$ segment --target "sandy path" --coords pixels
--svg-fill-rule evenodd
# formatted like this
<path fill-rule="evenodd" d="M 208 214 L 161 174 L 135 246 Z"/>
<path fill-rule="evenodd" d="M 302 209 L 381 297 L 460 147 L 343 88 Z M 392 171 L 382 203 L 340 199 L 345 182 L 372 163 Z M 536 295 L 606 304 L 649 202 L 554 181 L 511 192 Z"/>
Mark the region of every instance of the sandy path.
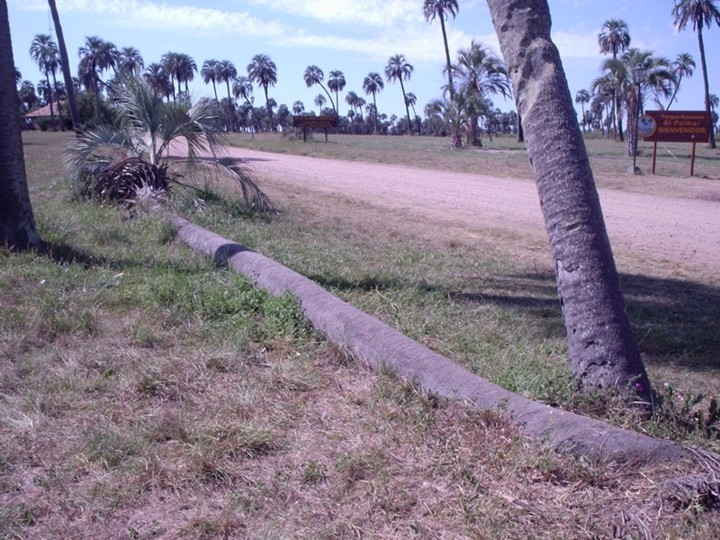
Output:
<path fill-rule="evenodd" d="M 307 190 L 337 194 L 390 209 L 398 209 L 439 222 L 450 222 L 471 227 L 493 227 L 537 237 L 545 237 L 537 194 L 533 182 L 480 175 L 453 173 L 382 164 L 351 162 L 282 154 L 275 154 L 234 148 L 228 150 L 232 155 L 246 159 L 260 178 L 296 184 Z M 720 202 L 608 190 L 600 190 L 600 197 L 613 249 L 620 257 L 634 257 L 669 265 L 690 277 L 694 274 L 716 275 L 720 269 Z"/>

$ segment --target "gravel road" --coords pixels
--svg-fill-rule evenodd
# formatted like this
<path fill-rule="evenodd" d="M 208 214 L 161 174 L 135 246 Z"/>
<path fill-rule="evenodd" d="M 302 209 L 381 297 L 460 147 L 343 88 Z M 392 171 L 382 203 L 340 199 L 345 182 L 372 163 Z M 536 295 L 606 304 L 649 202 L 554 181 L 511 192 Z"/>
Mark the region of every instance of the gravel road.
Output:
<path fill-rule="evenodd" d="M 545 235 L 535 184 L 529 181 L 470 174 L 453 173 L 393 165 L 344 161 L 230 148 L 227 152 L 248 161 L 264 184 L 274 180 L 298 185 L 309 191 L 336 194 L 393 210 L 402 210 L 427 217 L 430 221 L 451 222 L 456 226 L 491 227 L 529 235 Z M 707 198 L 691 198 L 621 191 L 613 189 L 600 190 L 601 202 L 614 251 L 622 257 L 642 258 L 679 269 L 685 275 L 701 274 L 711 278 L 720 274 L 720 189 L 717 181 L 707 180 Z"/>

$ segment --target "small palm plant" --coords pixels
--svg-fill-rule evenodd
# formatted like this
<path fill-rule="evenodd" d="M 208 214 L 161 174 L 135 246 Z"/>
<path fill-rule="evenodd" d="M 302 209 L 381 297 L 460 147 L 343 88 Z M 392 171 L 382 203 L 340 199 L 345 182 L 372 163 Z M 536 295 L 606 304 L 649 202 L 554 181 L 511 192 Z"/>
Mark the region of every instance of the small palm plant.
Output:
<path fill-rule="evenodd" d="M 230 178 L 239 183 L 245 204 L 250 210 L 258 212 L 275 211 L 273 204 L 254 182 L 248 172 L 238 160 L 217 157 L 223 141 L 216 128 L 217 107 L 214 101 L 205 98 L 195 103 L 165 103 L 143 79 L 131 77 L 124 80 L 116 90 L 115 113 L 112 123 L 100 125 L 81 134 L 68 149 L 65 159 L 74 193 L 82 197 L 97 197 L 104 202 L 116 202 L 131 206 L 140 192 L 145 193 L 154 192 L 159 199 L 166 196 L 172 183 L 202 191 L 209 191 L 209 178 Z M 182 153 L 184 158 L 174 157 Z"/>

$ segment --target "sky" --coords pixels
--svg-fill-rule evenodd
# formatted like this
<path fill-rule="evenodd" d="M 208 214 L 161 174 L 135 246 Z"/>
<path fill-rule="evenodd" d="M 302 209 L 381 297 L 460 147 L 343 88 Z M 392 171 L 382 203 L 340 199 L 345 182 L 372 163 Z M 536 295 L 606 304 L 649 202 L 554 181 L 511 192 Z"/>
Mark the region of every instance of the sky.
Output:
<path fill-rule="evenodd" d="M 254 54 L 268 54 L 277 66 L 278 83 L 269 89 L 270 97 L 292 109 L 294 101 L 303 101 L 306 111 L 317 110 L 313 98 L 323 91 L 319 86 L 307 87 L 302 76 L 309 65 L 318 65 L 327 78 L 331 70 L 343 71 L 347 84 L 340 96 L 340 114 L 346 114 L 349 109 L 343 98 L 351 90 L 371 103 L 373 98 L 364 94 L 361 81 L 371 72 L 383 73 L 389 57 L 402 53 L 414 69 L 405 89 L 417 96 L 416 110 L 421 117 L 424 104 L 443 95 L 445 57 L 439 20 L 428 24 L 422 13 L 423 0 L 154 0 L 56 0 L 74 73 L 78 67 L 78 51 L 87 36 L 97 36 L 120 47 L 133 46 L 140 50 L 146 65 L 158 61 L 168 51 L 190 54 L 200 68 L 206 59 L 230 60 L 242 76 Z M 581 89 L 589 89 L 592 80 L 598 77 L 603 59 L 598 46 L 598 36 L 605 21 L 615 17 L 627 22 L 632 46 L 673 60 L 678 53 L 689 52 L 698 64 L 694 76 L 683 81 L 674 110 L 704 110 L 701 70 L 697 38 L 691 27 L 680 33 L 673 27 L 672 0 L 549 0 L 553 23 L 552 37 L 560 52 L 572 95 Z M 43 33 L 56 37 L 46 0 L 8 0 L 15 63 L 25 78 L 37 83 L 44 77 L 28 55 L 33 36 Z M 447 20 L 448 38 L 452 57 L 475 40 L 500 53 L 485 0 L 460 0 L 457 18 Z M 704 32 L 711 93 L 720 94 L 720 27 Z M 402 115 L 405 109 L 399 84 L 386 82 L 384 90 L 376 96 L 379 113 Z M 194 97 L 213 96 L 198 74 L 189 87 Z M 497 96 L 493 98 L 495 106 L 505 111 L 515 108 L 513 101 Z M 264 105 L 263 90 L 255 87 L 255 105 Z M 223 85 L 217 89 L 220 96 L 226 91 Z"/>

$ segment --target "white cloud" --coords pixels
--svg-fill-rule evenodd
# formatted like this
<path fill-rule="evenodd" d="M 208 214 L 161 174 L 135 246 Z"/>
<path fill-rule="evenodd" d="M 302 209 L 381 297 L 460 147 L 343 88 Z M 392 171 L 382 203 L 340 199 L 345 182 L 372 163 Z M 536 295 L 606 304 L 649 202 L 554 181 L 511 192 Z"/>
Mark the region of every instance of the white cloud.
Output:
<path fill-rule="evenodd" d="M 284 15 L 291 15 L 310 18 L 326 24 L 343 24 L 365 26 L 389 27 L 402 22 L 422 20 L 422 6 L 418 0 L 367 0 L 363 1 L 351 0 L 250 0 L 252 4 L 268 7 Z"/>
<path fill-rule="evenodd" d="M 600 57 L 598 42 L 597 33 L 581 33 L 565 31 L 553 31 L 552 38 L 563 58 L 590 58 L 595 59 Z"/>

